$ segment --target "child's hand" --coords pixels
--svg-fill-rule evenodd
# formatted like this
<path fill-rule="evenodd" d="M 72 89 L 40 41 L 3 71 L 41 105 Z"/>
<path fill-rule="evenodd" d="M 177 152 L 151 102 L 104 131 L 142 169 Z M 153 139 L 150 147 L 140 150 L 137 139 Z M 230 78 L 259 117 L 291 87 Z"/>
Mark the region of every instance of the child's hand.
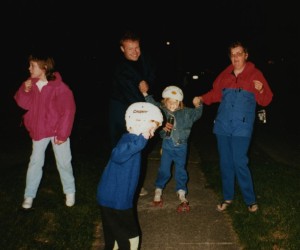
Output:
<path fill-rule="evenodd" d="M 32 85 L 32 83 L 30 79 L 28 80 L 26 80 L 24 86 L 24 91 L 27 92 L 31 91 Z"/>
<path fill-rule="evenodd" d="M 165 127 L 163 129 L 164 131 L 169 132 L 173 129 L 173 124 L 166 122 Z"/>
<path fill-rule="evenodd" d="M 200 106 L 202 101 L 201 97 L 196 96 L 195 98 L 194 96 L 193 103 L 195 107 L 199 107 Z"/>
<path fill-rule="evenodd" d="M 150 131 L 146 131 L 148 132 L 143 132 L 142 135 L 146 140 L 147 138 L 147 140 L 151 138 L 151 136 Z"/>

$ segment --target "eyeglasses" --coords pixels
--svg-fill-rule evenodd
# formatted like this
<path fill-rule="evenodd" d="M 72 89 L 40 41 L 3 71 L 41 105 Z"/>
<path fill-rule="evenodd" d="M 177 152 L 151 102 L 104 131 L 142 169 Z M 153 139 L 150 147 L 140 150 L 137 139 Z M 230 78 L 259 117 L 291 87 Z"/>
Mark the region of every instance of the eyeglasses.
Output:
<path fill-rule="evenodd" d="M 244 56 L 242 55 L 246 52 L 238 52 L 234 54 L 230 54 L 230 57 L 233 58 L 235 57 L 239 57 Z"/>

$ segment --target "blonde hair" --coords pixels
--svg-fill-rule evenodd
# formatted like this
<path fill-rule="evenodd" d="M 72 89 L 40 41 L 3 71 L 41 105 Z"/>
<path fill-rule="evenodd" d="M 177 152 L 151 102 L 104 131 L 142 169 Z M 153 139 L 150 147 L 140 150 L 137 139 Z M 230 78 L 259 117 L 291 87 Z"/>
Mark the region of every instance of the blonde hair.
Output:
<path fill-rule="evenodd" d="M 166 102 L 171 98 L 163 98 L 161 101 L 162 107 L 166 108 Z M 179 101 L 179 104 L 178 109 L 183 109 L 185 105 L 184 105 L 183 101 Z"/>

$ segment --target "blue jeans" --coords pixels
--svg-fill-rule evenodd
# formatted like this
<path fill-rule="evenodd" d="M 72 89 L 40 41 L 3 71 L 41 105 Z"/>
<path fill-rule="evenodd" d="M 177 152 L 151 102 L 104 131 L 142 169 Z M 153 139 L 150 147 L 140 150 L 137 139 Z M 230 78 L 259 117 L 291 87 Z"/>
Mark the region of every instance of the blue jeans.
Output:
<path fill-rule="evenodd" d="M 251 139 L 250 137 L 228 136 L 216 135 L 217 140 L 218 144 L 218 148 L 220 159 L 220 167 L 222 180 L 223 196 L 224 200 L 233 200 L 234 196 L 235 182 L 235 178 L 237 179 L 244 201 L 248 206 L 256 202 L 251 173 L 248 166 L 248 151 Z"/>
<path fill-rule="evenodd" d="M 50 141 L 51 141 L 56 161 L 57 167 L 60 177 L 63 188 L 63 193 L 68 194 L 75 193 L 75 180 L 73 175 L 73 171 L 71 163 L 72 156 L 71 155 L 70 142 L 69 137 L 65 142 L 60 145 L 54 144 L 54 137 L 50 137 L 37 141 L 32 140 L 32 152 L 29 163 L 27 172 L 26 181 L 26 185 L 24 197 L 30 197 L 35 198 L 42 176 L 45 157 L 45 152 L 48 145 Z"/>
<path fill-rule="evenodd" d="M 174 145 L 172 139 L 164 139 L 162 145 L 162 152 L 160 166 L 158 172 L 157 178 L 155 184 L 157 188 L 164 189 L 167 183 L 171 177 L 171 167 L 173 160 L 175 165 L 175 171 L 176 191 L 183 189 L 187 194 L 187 189 L 188 175 L 186 169 L 187 147 L 187 143 L 176 145 Z"/>

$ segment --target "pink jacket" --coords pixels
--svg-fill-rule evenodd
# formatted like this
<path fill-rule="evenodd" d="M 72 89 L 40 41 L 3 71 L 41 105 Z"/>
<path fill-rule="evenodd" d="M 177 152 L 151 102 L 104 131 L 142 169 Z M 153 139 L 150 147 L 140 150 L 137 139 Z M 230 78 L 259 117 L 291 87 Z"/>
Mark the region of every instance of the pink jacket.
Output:
<path fill-rule="evenodd" d="M 16 93 L 14 98 L 17 103 L 22 109 L 27 110 L 23 117 L 24 124 L 30 135 L 33 140 L 40 140 L 49 137 L 55 137 L 59 140 L 64 141 L 70 136 L 72 130 L 76 109 L 74 97 L 72 92 L 68 86 L 62 81 L 61 75 L 57 72 L 55 72 L 56 79 L 48 82 L 48 84 L 43 87 L 40 92 L 36 84 L 39 79 L 33 78 L 31 79 L 33 84 L 30 92 L 24 92 L 24 81 Z"/>

